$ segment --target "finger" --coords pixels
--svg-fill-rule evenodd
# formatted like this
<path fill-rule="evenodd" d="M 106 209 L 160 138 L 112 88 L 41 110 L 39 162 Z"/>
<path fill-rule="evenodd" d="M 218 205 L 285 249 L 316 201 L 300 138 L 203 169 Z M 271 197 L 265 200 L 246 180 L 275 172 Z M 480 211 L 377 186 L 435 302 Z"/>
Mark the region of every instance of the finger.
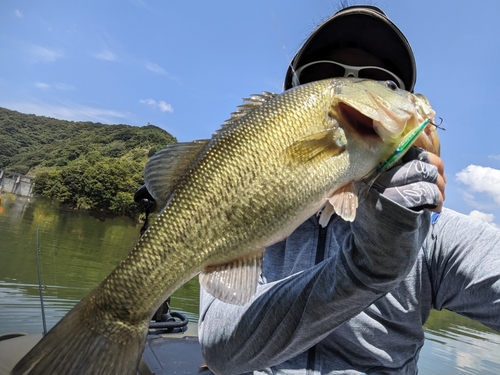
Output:
<path fill-rule="evenodd" d="M 436 184 L 440 192 L 440 198 L 439 203 L 437 207 L 430 210 L 436 212 L 441 212 L 445 198 L 446 200 L 445 188 L 447 180 L 444 170 L 444 164 L 442 160 L 438 155 L 429 152 L 430 159 L 430 163 L 436 166 L 438 170 L 438 179 L 436 180 Z"/>
<path fill-rule="evenodd" d="M 412 210 L 419 211 L 425 208 L 434 210 L 442 205 L 442 196 L 441 192 L 436 184 L 421 181 L 415 183 L 386 189 L 382 194 L 386 197 L 402 206 Z"/>
<path fill-rule="evenodd" d="M 439 200 L 436 206 L 437 207 L 431 208 L 433 207 L 428 207 L 429 211 L 436 212 L 441 212 L 443 208 L 444 198 L 440 190 L 440 193 L 439 191 L 440 196 Z"/>
<path fill-rule="evenodd" d="M 434 209 L 432 209 L 432 211 L 439 212 L 441 212 L 445 198 L 446 198 L 445 190 L 446 180 L 444 176 L 440 175 L 439 174 L 437 181 L 436 180 L 436 185 L 439 189 L 440 195 L 438 206 Z"/>
<path fill-rule="evenodd" d="M 438 177 L 438 167 L 434 165 L 418 160 L 412 160 L 381 174 L 376 181 L 374 187 L 381 186 L 385 188 L 406 185 L 420 181 L 435 183 Z"/>
<path fill-rule="evenodd" d="M 443 201 L 445 198 L 445 192 L 446 180 L 444 176 L 440 175 L 438 175 L 438 177 L 436 181 L 436 184 L 443 197 Z"/>
<path fill-rule="evenodd" d="M 444 163 L 441 158 L 437 155 L 432 153 L 428 153 L 429 159 L 429 163 L 436 166 L 439 174 L 444 178 L 444 179 L 446 183 L 446 178 L 444 168 Z"/>
<path fill-rule="evenodd" d="M 411 147 L 402 158 L 402 162 L 405 163 L 414 160 L 419 160 L 424 162 L 429 163 L 430 157 L 430 153 L 427 151 L 421 148 L 417 147 Z"/>

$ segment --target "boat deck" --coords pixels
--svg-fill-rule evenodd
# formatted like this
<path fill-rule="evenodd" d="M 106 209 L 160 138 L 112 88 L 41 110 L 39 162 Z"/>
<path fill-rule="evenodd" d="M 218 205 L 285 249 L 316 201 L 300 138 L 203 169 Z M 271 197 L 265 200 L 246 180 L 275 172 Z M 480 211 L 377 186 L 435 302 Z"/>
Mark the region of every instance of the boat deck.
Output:
<path fill-rule="evenodd" d="M 187 329 L 178 330 L 172 333 L 166 333 L 152 329 L 148 335 L 141 363 L 138 370 L 138 375 L 169 375 L 173 374 L 200 375 L 210 375 L 214 373 L 205 368 L 200 368 L 204 362 L 200 351 L 200 347 L 197 336 L 197 324 L 193 323 L 189 323 Z M 0 375 L 9 375 L 10 371 L 21 358 L 42 338 L 42 334 L 27 335 L 22 333 L 12 333 L 14 334 L 0 335 Z"/>

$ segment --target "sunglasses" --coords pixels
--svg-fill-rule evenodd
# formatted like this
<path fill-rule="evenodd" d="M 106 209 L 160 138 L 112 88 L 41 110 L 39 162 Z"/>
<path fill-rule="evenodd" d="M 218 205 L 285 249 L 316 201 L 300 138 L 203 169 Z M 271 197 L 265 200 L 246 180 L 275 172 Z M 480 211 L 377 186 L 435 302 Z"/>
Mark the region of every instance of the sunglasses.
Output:
<path fill-rule="evenodd" d="M 321 60 L 306 64 L 298 68 L 293 75 L 292 80 L 292 87 L 295 87 L 301 84 L 333 77 L 348 77 L 363 78 L 383 81 L 388 80 L 395 81 L 400 89 L 405 89 L 405 86 L 402 80 L 396 75 L 388 70 L 375 66 L 353 66 L 339 63 L 335 61 L 325 60 Z"/>

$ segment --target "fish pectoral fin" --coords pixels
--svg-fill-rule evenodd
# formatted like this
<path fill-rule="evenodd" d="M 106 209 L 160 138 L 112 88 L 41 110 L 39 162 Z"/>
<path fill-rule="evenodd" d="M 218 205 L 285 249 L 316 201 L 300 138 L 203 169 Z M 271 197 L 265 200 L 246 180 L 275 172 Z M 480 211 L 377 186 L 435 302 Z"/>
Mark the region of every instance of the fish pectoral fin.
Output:
<path fill-rule="evenodd" d="M 328 198 L 328 202 L 333 208 L 335 212 L 345 220 L 350 222 L 354 221 L 356 214 L 356 210 L 358 206 L 358 197 L 355 189 L 353 184 L 350 183 L 338 189 L 334 192 L 332 196 Z M 329 216 L 327 220 L 326 218 L 322 221 L 328 223 Z M 320 222 L 323 220 L 320 216 Z"/>
<path fill-rule="evenodd" d="M 227 264 L 206 267 L 199 275 L 200 285 L 209 293 L 216 298 L 224 302 L 237 305 L 243 305 L 251 300 L 256 291 L 261 270 L 264 251 L 239 259 Z"/>
<path fill-rule="evenodd" d="M 158 208 L 164 208 L 169 193 L 178 182 L 180 178 L 201 151 L 210 140 L 199 140 L 191 142 L 172 144 L 154 154 L 150 159 L 146 165 L 144 174 L 146 187 L 149 192 L 155 200 Z"/>
<path fill-rule="evenodd" d="M 346 144 L 341 139 L 339 135 L 339 127 L 333 127 L 320 132 L 315 133 L 301 139 L 290 146 L 287 151 L 291 160 L 298 163 L 307 163 L 319 157 L 325 157 L 327 158 L 341 154 L 346 150 Z"/>

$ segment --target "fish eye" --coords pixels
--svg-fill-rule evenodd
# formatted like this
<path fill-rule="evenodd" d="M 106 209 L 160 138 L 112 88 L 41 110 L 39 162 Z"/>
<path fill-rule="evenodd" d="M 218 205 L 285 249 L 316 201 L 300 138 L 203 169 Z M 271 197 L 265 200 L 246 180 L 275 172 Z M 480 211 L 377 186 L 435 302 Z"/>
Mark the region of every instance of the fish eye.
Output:
<path fill-rule="evenodd" d="M 399 88 L 397 84 L 393 81 L 391 80 L 390 80 L 386 81 L 386 83 L 387 87 L 394 91 L 398 90 Z"/>

